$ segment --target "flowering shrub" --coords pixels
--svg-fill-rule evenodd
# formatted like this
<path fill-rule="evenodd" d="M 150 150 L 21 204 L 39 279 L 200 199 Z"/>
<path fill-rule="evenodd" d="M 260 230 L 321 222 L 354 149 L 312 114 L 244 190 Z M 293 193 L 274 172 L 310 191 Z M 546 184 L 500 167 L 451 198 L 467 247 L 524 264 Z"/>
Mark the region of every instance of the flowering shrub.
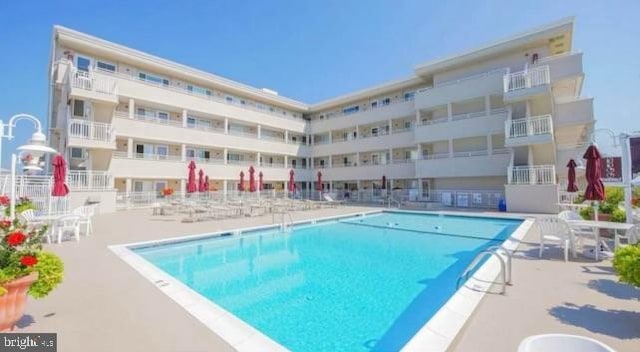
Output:
<path fill-rule="evenodd" d="M 44 297 L 62 281 L 63 263 L 55 254 L 43 251 L 42 246 L 42 239 L 47 229 L 45 225 L 40 228 L 32 228 L 18 220 L 1 219 L 0 224 L 0 295 L 6 294 L 5 284 L 16 279 L 26 276 L 34 272 L 38 272 L 38 279 L 29 290 L 29 294 L 36 298 Z"/>
<path fill-rule="evenodd" d="M 175 191 L 171 188 L 167 187 L 162 190 L 162 195 L 166 197 L 171 196 L 174 192 Z"/>
<path fill-rule="evenodd" d="M 635 244 L 622 247 L 616 250 L 613 260 L 613 266 L 618 275 L 621 282 L 624 282 L 640 288 L 640 244 Z"/>
<path fill-rule="evenodd" d="M 15 214 L 18 214 L 26 210 L 31 209 L 35 209 L 34 205 L 30 199 L 26 197 L 21 197 L 16 201 L 15 210 Z M 5 195 L 0 195 L 0 205 L 5 206 L 5 216 L 10 216 L 10 206 L 9 208 L 10 198 Z M 3 197 L 6 197 L 6 204 L 3 204 Z"/>

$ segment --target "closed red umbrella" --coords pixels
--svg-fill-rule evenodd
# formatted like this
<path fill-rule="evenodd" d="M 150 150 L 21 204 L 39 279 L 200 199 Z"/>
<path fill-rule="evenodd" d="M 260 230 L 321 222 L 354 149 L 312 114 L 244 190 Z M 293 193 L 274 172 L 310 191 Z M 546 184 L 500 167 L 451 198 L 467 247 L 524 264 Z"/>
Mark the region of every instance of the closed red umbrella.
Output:
<path fill-rule="evenodd" d="M 258 190 L 261 191 L 264 189 L 263 182 L 263 174 L 261 171 L 258 176 L 259 176 L 259 183 Z"/>
<path fill-rule="evenodd" d="M 201 169 L 200 168 L 198 175 L 198 192 L 204 192 L 205 190 L 204 186 L 205 182 L 204 177 L 204 171 Z"/>
<path fill-rule="evenodd" d="M 207 176 L 205 176 L 204 189 L 205 192 L 208 192 L 210 188 L 209 179 L 209 177 Z"/>
<path fill-rule="evenodd" d="M 252 165 L 251 167 L 250 165 L 249 172 L 249 191 L 251 192 L 255 192 L 256 190 L 255 175 L 254 177 L 255 170 Z"/>
<path fill-rule="evenodd" d="M 295 190 L 294 174 L 294 170 L 292 169 L 289 174 L 289 183 L 288 188 L 289 192 L 294 192 Z"/>
<path fill-rule="evenodd" d="M 244 173 L 242 170 L 240 173 L 240 178 L 238 188 L 239 191 L 242 192 L 245 190 L 244 185 Z"/>
<path fill-rule="evenodd" d="M 381 189 L 386 189 L 386 177 L 384 174 L 382 177 L 382 184 Z"/>
<path fill-rule="evenodd" d="M 322 191 L 322 174 L 319 170 L 317 174 L 316 191 Z"/>
<path fill-rule="evenodd" d="M 188 169 L 189 169 L 188 176 L 188 182 L 186 188 L 187 193 L 193 193 L 197 191 L 196 178 L 196 172 L 195 174 L 196 165 L 194 161 L 193 160 L 189 162 Z"/>
<path fill-rule="evenodd" d="M 53 167 L 54 167 L 53 171 L 54 183 L 52 191 L 52 196 L 60 197 L 65 196 L 69 193 L 68 187 L 65 183 L 66 175 L 66 162 L 62 156 L 63 155 L 58 154 L 53 158 L 52 163 Z"/>
<path fill-rule="evenodd" d="M 568 170 L 568 181 L 567 192 L 573 193 L 578 191 L 579 190 L 576 184 L 576 173 L 575 169 L 577 165 L 573 159 L 570 159 L 569 163 L 567 164 Z"/>
<path fill-rule="evenodd" d="M 601 157 L 596 145 L 591 145 L 584 154 L 583 158 L 587 160 L 585 175 L 587 182 L 587 187 L 584 196 L 586 200 L 601 201 L 605 199 L 605 193 L 604 186 L 601 179 Z"/>

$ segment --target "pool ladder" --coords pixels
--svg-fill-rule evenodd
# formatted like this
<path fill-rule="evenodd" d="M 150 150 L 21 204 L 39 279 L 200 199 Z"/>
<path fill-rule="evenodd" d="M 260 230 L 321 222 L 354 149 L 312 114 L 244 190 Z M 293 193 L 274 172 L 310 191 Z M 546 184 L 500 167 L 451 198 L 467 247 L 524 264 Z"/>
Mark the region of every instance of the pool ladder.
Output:
<path fill-rule="evenodd" d="M 501 294 L 506 294 L 506 285 L 512 285 L 512 253 L 508 250 L 501 246 L 492 246 L 477 254 L 472 261 L 466 268 L 459 277 L 457 281 L 456 288 L 459 288 L 462 280 L 466 281 L 469 275 L 486 256 L 492 256 L 497 257 L 500 263 L 501 289 Z M 500 254 L 504 254 L 504 257 Z"/>
<path fill-rule="evenodd" d="M 272 213 L 272 223 L 276 223 L 275 218 L 276 214 L 280 215 L 281 216 L 279 224 L 280 224 L 280 228 L 281 232 L 285 232 L 289 230 L 293 224 L 293 220 L 290 212 L 286 211 L 280 211 L 282 212 L 278 212 Z M 288 225 L 287 223 L 287 217 L 289 221 Z"/>

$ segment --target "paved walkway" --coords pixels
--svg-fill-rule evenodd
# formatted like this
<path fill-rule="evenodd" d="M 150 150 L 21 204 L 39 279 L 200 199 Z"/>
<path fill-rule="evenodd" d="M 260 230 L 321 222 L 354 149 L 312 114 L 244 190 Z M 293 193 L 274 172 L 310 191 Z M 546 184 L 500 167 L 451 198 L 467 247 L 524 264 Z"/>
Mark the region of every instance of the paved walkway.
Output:
<path fill-rule="evenodd" d="M 79 243 L 70 242 L 49 246 L 63 258 L 66 268 L 64 283 L 48 297 L 42 300 L 29 300 L 26 317 L 19 323 L 20 331 L 57 332 L 59 351 L 231 351 L 226 344 L 111 252 L 108 245 L 202 233 L 271 223 L 271 216 L 195 223 L 181 223 L 177 217 L 150 216 L 151 210 L 132 210 L 98 216 L 95 220 L 95 234 Z M 590 261 L 562 262 L 560 252 L 548 251 L 545 260 L 538 260 L 534 248 L 537 238 L 535 234 L 528 237 L 514 263 L 514 286 L 508 288 L 507 296 L 490 295 L 485 298 L 458 338 L 452 351 L 514 351 L 522 338 L 535 333 L 564 332 L 592 336 L 621 351 L 631 351 L 640 346 L 640 291 L 618 283 L 608 262 L 596 263 Z M 295 220 L 335 215 L 372 209 L 361 207 L 345 207 L 292 213 Z"/>

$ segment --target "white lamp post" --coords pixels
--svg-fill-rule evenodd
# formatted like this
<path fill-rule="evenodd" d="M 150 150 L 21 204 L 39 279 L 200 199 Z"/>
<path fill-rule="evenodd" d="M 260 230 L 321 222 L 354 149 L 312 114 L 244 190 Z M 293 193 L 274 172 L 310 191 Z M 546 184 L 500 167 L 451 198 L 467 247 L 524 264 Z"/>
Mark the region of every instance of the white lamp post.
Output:
<path fill-rule="evenodd" d="M 27 165 L 26 169 L 39 170 L 38 162 L 41 156 L 47 153 L 56 153 L 56 150 L 46 145 L 46 137 L 42 132 L 42 127 L 40 121 L 34 116 L 26 114 L 18 114 L 11 117 L 7 124 L 0 120 L 0 157 L 2 154 L 2 137 L 11 140 L 14 138 L 13 131 L 18 120 L 29 120 L 34 124 L 35 130 L 28 144 L 17 148 L 18 151 L 24 152 L 30 154 L 32 162 Z M 17 156 L 13 152 L 11 162 L 11 195 L 10 216 L 11 220 L 15 219 L 16 181 L 16 170 Z"/>

